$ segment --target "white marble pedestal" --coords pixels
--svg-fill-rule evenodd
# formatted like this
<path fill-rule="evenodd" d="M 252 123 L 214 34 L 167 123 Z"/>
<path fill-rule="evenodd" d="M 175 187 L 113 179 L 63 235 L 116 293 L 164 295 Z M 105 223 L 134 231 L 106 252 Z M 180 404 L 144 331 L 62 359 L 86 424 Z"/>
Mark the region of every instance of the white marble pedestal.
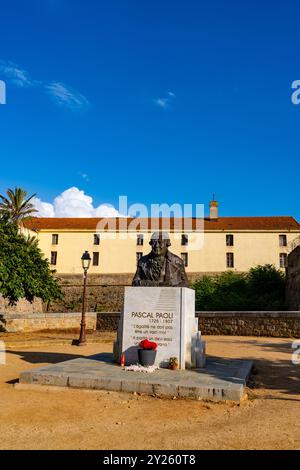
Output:
<path fill-rule="evenodd" d="M 195 360 L 195 354 L 192 354 L 192 346 L 195 342 L 198 330 L 198 321 L 195 317 L 195 291 L 189 288 L 171 287 L 125 287 L 125 294 L 124 307 L 119 326 L 117 342 L 114 347 L 115 359 L 119 360 L 123 351 L 126 365 L 134 364 L 138 362 L 137 352 L 140 341 L 146 338 L 157 343 L 157 354 L 155 364 L 161 367 L 168 367 L 170 357 L 177 357 L 179 361 L 179 369 L 196 367 Z"/>

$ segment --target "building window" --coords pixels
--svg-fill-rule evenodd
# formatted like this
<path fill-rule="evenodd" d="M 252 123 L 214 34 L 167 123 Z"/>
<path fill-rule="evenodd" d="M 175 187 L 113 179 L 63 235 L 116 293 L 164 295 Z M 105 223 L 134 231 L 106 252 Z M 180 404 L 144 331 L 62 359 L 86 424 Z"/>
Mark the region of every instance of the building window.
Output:
<path fill-rule="evenodd" d="M 181 237 L 181 245 L 183 246 L 187 246 L 188 244 L 188 235 L 184 234 L 182 234 Z"/>
<path fill-rule="evenodd" d="M 285 268 L 287 265 L 287 254 L 285 253 L 280 253 L 279 258 L 279 262 L 280 268 Z"/>
<path fill-rule="evenodd" d="M 144 242 L 144 235 L 142 234 L 138 234 L 137 237 L 137 245 L 139 246 L 143 246 Z"/>
<path fill-rule="evenodd" d="M 51 251 L 51 265 L 56 265 L 57 263 L 57 252 L 55 251 Z"/>
<path fill-rule="evenodd" d="M 98 234 L 94 234 L 94 245 L 100 245 L 100 235 Z"/>
<path fill-rule="evenodd" d="M 99 252 L 93 252 L 93 266 L 98 266 L 99 264 Z"/>
<path fill-rule="evenodd" d="M 181 257 L 183 261 L 185 267 L 189 266 L 188 265 L 188 253 L 181 253 Z"/>
<path fill-rule="evenodd" d="M 234 236 L 232 234 L 228 234 L 227 236 L 226 234 L 226 246 L 234 246 Z"/>
<path fill-rule="evenodd" d="M 233 268 L 234 266 L 234 253 L 226 253 L 226 264 L 227 268 Z"/>
<path fill-rule="evenodd" d="M 143 253 L 141 252 L 137 252 L 136 255 L 136 263 L 137 265 L 139 261 L 143 255 Z"/>
<path fill-rule="evenodd" d="M 58 234 L 52 234 L 52 245 L 58 245 L 58 236 L 59 238 Z"/>
<path fill-rule="evenodd" d="M 285 235 L 279 235 L 279 246 L 287 246 L 287 236 Z"/>

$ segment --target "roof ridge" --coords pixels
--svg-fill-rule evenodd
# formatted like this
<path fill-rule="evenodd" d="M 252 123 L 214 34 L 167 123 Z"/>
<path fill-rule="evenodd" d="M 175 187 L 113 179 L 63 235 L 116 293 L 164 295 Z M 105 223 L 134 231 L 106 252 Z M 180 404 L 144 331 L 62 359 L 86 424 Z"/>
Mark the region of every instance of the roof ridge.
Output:
<path fill-rule="evenodd" d="M 300 230 L 300 223 L 293 216 L 228 216 L 216 219 L 187 217 L 189 218 L 169 218 L 165 217 L 161 218 L 132 217 L 128 218 L 113 217 L 107 218 L 102 217 L 92 218 L 81 218 L 77 217 L 69 218 L 32 218 L 24 223 L 25 228 L 36 230 L 96 230 L 98 225 L 102 225 L 104 229 L 116 230 L 129 228 L 136 229 L 163 229 L 168 230 L 177 229 L 188 230 L 188 228 L 183 226 L 186 220 L 192 221 L 191 229 L 197 229 L 196 225 L 199 220 L 204 224 L 204 228 L 210 230 L 280 230 L 284 231 L 289 230 Z M 178 226 L 180 220 L 183 222 Z"/>
<path fill-rule="evenodd" d="M 37 220 L 92 220 L 115 219 L 132 219 L 130 220 L 139 219 L 171 219 L 169 220 L 178 219 L 200 219 L 203 217 L 196 217 L 190 216 L 192 217 L 33 217 L 28 221 Z M 266 216 L 221 216 L 217 219 L 238 218 L 248 219 L 253 218 L 262 218 L 260 219 L 269 218 L 273 219 L 276 218 L 291 218 L 296 220 L 294 216 L 290 215 L 274 215 L 270 216 L 264 215 Z M 210 220 L 216 220 L 209 217 L 210 216 L 205 217 L 202 218 Z"/>

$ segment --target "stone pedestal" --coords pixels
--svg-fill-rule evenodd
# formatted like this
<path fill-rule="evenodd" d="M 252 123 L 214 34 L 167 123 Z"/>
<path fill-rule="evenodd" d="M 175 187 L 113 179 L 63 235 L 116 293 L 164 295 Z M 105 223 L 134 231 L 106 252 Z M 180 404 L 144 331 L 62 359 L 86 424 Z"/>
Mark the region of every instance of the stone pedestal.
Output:
<path fill-rule="evenodd" d="M 157 354 L 155 364 L 161 367 L 168 367 L 170 357 L 177 357 L 179 361 L 179 369 L 196 367 L 196 355 L 192 353 L 192 343 L 195 344 L 198 330 L 198 321 L 195 317 L 195 291 L 189 288 L 171 287 L 126 287 L 125 293 L 124 307 L 119 326 L 117 342 L 114 347 L 115 358 L 119 362 L 121 353 L 124 352 L 126 365 L 134 364 L 138 362 L 137 352 L 140 341 L 146 338 L 157 343 Z"/>

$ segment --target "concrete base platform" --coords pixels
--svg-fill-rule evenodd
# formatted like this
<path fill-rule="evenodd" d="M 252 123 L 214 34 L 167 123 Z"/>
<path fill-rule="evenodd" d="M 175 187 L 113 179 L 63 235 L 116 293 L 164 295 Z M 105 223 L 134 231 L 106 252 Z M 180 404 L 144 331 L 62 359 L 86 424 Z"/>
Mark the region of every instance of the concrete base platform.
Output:
<path fill-rule="evenodd" d="M 145 394 L 172 397 L 186 397 L 200 399 L 229 400 L 239 402 L 244 394 L 244 388 L 252 367 L 252 361 L 237 360 L 208 357 L 206 369 L 180 370 L 174 371 L 167 369 L 161 369 L 151 374 L 138 372 L 126 371 L 113 362 L 112 354 L 105 353 L 94 356 L 80 358 L 40 368 L 22 372 L 20 376 L 20 383 L 25 384 L 54 386 L 89 389 L 145 393 Z"/>

